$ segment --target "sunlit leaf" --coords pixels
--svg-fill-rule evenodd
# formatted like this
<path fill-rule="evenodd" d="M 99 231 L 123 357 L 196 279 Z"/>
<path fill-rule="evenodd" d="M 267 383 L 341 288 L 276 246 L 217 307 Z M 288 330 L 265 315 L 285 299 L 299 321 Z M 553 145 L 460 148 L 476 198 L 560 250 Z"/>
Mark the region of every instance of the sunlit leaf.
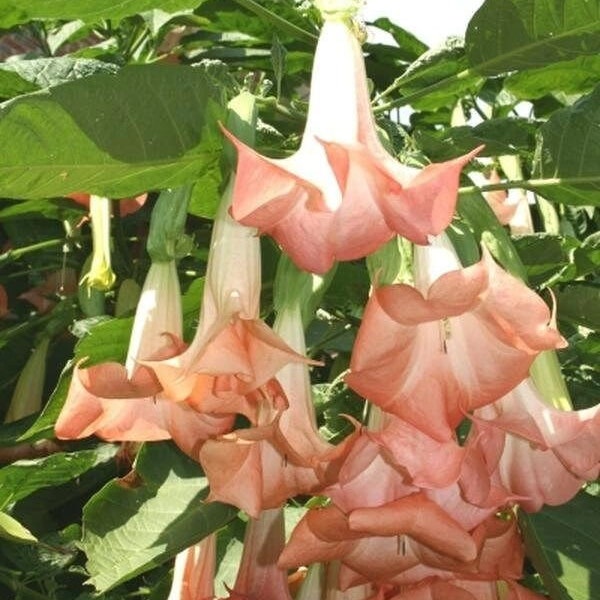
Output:
<path fill-rule="evenodd" d="M 469 66 L 482 75 L 495 75 L 509 71 L 539 68 L 559 61 L 570 60 L 579 55 L 596 55 L 600 50 L 600 5 L 597 0 L 486 0 L 470 21 L 466 34 L 466 43 Z"/>
<path fill-rule="evenodd" d="M 216 164 L 223 139 L 216 122 L 223 117 L 224 92 L 202 68 L 151 65 L 125 68 L 115 75 L 104 74 L 88 77 L 7 102 L 0 108 L 0 140 L 4 140 L 4 151 L 0 160 L 0 194 L 7 197 L 38 198 L 63 195 L 78 191 L 119 198 L 155 188 L 163 188 L 193 180 Z"/>
<path fill-rule="evenodd" d="M 582 492 L 568 504 L 557 507 L 545 507 L 541 512 L 531 515 L 521 514 L 520 520 L 529 557 L 540 574 L 552 600 L 590 600 L 596 596 L 600 579 L 600 525 L 597 517 L 600 506 L 600 499 Z"/>
<path fill-rule="evenodd" d="M 134 472 L 125 478 L 111 482 L 94 495 L 84 508 L 84 536 L 82 544 L 88 558 L 87 569 L 91 576 L 90 582 L 100 591 L 104 591 L 174 556 L 181 551 L 227 523 L 235 516 L 237 510 L 224 504 L 203 502 L 208 492 L 207 483 L 198 465 L 181 453 L 169 442 L 148 444 L 142 447 L 134 466 Z"/>

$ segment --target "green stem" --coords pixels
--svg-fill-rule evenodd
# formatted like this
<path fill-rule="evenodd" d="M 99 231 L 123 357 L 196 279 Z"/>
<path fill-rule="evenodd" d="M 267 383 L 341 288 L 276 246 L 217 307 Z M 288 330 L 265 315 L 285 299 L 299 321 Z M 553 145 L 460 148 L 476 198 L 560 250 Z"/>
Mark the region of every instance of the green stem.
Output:
<path fill-rule="evenodd" d="M 19 593 L 19 598 L 22 598 L 24 600 L 49 600 L 48 597 L 17 583 L 10 577 L 0 572 L 0 582 L 13 591 Z"/>
<path fill-rule="evenodd" d="M 509 181 L 493 184 L 489 184 L 481 186 L 467 186 L 458 188 L 459 194 L 469 194 L 469 193 L 511 189 L 516 188 L 534 190 L 541 187 L 550 187 L 558 185 L 577 185 L 595 183 L 600 183 L 600 178 L 597 174 L 593 176 L 570 177 L 560 178 L 559 177 Z"/>
<path fill-rule="evenodd" d="M 262 107 L 266 107 L 273 108 L 277 112 L 291 119 L 298 121 L 305 121 L 306 115 L 282 104 L 274 97 L 267 97 L 265 98 L 257 98 L 257 104 Z"/>
<path fill-rule="evenodd" d="M 233 0 L 238 4 L 243 7 L 269 22 L 269 21 L 278 27 L 283 31 L 286 31 L 296 38 L 312 45 L 317 41 L 317 36 L 290 22 L 262 6 L 253 0 Z"/>
<path fill-rule="evenodd" d="M 26 254 L 41 250 L 58 246 L 66 243 L 65 238 L 48 240 L 20 248 L 8 250 L 7 252 L 0 254 L 0 264 L 7 262 L 10 260 L 17 260 Z"/>
<path fill-rule="evenodd" d="M 473 73 L 470 69 L 466 69 L 457 74 L 443 79 L 422 89 L 384 104 L 378 105 L 373 109 L 375 113 L 380 113 L 388 111 L 394 108 L 409 104 L 414 101 L 424 97 L 435 91 L 441 90 L 450 84 L 460 80 L 465 79 L 473 75 Z M 409 77 L 405 79 L 399 78 L 381 93 L 375 100 L 379 100 L 397 89 L 402 85 L 407 85 L 410 81 Z"/>

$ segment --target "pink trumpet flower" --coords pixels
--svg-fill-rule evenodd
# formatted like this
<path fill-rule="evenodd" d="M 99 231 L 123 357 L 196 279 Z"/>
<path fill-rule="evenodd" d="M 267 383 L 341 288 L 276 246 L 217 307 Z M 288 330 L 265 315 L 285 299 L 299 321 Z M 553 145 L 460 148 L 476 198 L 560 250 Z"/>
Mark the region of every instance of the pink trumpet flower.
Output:
<path fill-rule="evenodd" d="M 195 337 L 188 348 L 164 360 L 147 360 L 142 363 L 151 368 L 160 383 L 166 397 L 177 403 L 186 402 L 196 410 L 205 413 L 243 414 L 254 424 L 258 423 L 263 404 L 282 409 L 287 405 L 273 376 L 288 362 L 306 362 L 304 358 L 288 347 L 259 317 L 260 275 L 260 244 L 255 231 L 233 221 L 228 213 L 231 185 L 224 195 L 214 226 L 199 323 Z"/>
<path fill-rule="evenodd" d="M 448 162 L 430 165 L 421 170 L 402 165 L 385 150 L 378 138 L 370 105 L 364 62 L 360 44 L 347 24 L 339 19 L 326 19 L 320 35 L 313 66 L 310 103 L 304 135 L 299 150 L 287 159 L 272 159 L 264 157 L 225 131 L 238 152 L 237 178 L 233 194 L 232 216 L 240 222 L 272 236 L 301 269 L 318 273 L 325 273 L 336 260 L 353 260 L 372 253 L 397 233 L 418 244 L 427 244 L 427 235 L 437 235 L 447 227 L 454 212 L 460 171 L 480 149 Z"/>
<path fill-rule="evenodd" d="M 211 534 L 198 543 L 178 554 L 175 560 L 175 566 L 173 576 L 173 581 L 168 600 L 214 600 L 214 582 L 216 563 L 216 534 Z"/>
<path fill-rule="evenodd" d="M 234 587 L 230 592 L 228 600 L 292 600 L 289 589 L 287 571 L 278 567 L 277 561 L 285 543 L 284 530 L 284 521 L 282 509 L 263 511 L 258 519 L 251 519 L 247 526 L 242 557 Z"/>
<path fill-rule="evenodd" d="M 396 593 L 390 593 L 380 597 L 374 597 L 370 600 L 416 600 L 544 600 L 546 598 L 512 581 L 475 581 L 460 579 L 441 580 L 437 579 L 414 586 L 410 586 Z"/>
<path fill-rule="evenodd" d="M 416 288 L 402 284 L 385 286 L 375 290 L 367 305 L 352 355 L 351 372 L 346 379 L 349 386 L 381 408 L 407 421 L 428 435 L 442 441 L 452 439 L 455 428 L 467 412 L 496 401 L 525 378 L 534 359 L 542 350 L 562 347 L 567 344 L 555 328 L 549 309 L 537 295 L 518 280 L 501 269 L 484 248 L 481 262 L 463 269 L 448 240 L 441 237 L 430 246 L 418 248 L 416 256 Z"/>
<path fill-rule="evenodd" d="M 55 426 L 56 436 L 63 439 L 78 439 L 94 434 L 110 441 L 153 441 L 173 438 L 180 448 L 192 455 L 207 437 L 221 433 L 231 428 L 233 416 L 199 414 L 186 403 L 174 403 L 164 397 L 161 387 L 149 369 L 140 365 L 140 361 L 154 357 L 169 356 L 181 350 L 177 339 L 181 334 L 181 302 L 175 262 L 152 263 L 146 279 L 135 317 L 126 366 L 114 362 L 95 365 L 88 368 L 75 367 L 67 398 Z"/>
<path fill-rule="evenodd" d="M 519 503 L 528 513 L 540 510 L 544 504 L 559 505 L 569 501 L 581 488 L 585 482 L 596 479 L 600 472 L 600 404 L 588 409 L 576 411 L 562 411 L 545 404 L 531 379 L 527 379 L 495 403 L 474 412 L 474 430 L 485 439 L 481 445 L 486 451 L 486 458 L 491 467 L 496 469 L 502 484 L 512 493 L 520 497 Z"/>
<path fill-rule="evenodd" d="M 286 405 L 263 402 L 254 427 L 241 429 L 208 441 L 200 452 L 199 458 L 211 485 L 210 499 L 234 504 L 256 518 L 262 510 L 280 507 L 288 498 L 301 494 L 315 493 L 333 481 L 353 436 L 335 448 L 319 438 L 315 419 L 307 364 L 289 363 L 276 374 L 281 388 L 282 398 L 288 400 Z M 274 326 L 276 331 L 300 357 L 305 352 L 302 319 L 298 310 L 283 310 Z"/>

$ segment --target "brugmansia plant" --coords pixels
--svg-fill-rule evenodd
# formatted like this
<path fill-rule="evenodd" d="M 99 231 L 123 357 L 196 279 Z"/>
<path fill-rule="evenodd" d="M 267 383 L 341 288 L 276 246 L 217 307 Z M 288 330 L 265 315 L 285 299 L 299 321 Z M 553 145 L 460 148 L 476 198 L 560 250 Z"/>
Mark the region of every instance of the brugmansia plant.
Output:
<path fill-rule="evenodd" d="M 359 0 L 182 0 L 54 4 L 43 0 L 9 5 L 0 14 L 1 44 L 27 51 L 0 63 L 0 138 L 5 142 L 0 164 L 0 388 L 0 598 L 71 600 L 147 598 L 153 600 L 592 600 L 600 595 L 600 531 L 597 519 L 600 465 L 600 2 L 572 0 L 485 0 L 468 25 L 465 36 L 432 49 L 386 17 L 368 25 L 388 33 L 393 43 L 367 43 Z"/>

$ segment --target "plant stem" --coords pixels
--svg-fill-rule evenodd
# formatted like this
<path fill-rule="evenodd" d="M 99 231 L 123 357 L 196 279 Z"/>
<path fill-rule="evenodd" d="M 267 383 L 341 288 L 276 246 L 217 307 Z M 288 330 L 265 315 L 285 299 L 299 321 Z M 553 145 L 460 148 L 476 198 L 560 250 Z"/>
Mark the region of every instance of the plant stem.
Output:
<path fill-rule="evenodd" d="M 57 239 L 48 240 L 17 249 L 11 249 L 1 254 L 0 255 L 0 264 L 1 264 L 10 260 L 17 260 L 26 254 L 53 247 L 59 246 L 66 243 L 66 238 L 61 238 Z"/>
<path fill-rule="evenodd" d="M 253 0 L 233 0 L 238 4 L 265 20 L 269 21 L 280 28 L 281 30 L 286 31 L 296 38 L 312 45 L 317 41 L 317 36 L 288 21 L 262 6 Z"/>
<path fill-rule="evenodd" d="M 509 181 L 479 186 L 467 186 L 458 188 L 459 194 L 467 194 L 475 192 L 480 192 L 511 189 L 515 188 L 528 189 L 532 190 L 542 187 L 548 187 L 560 185 L 572 185 L 596 183 L 600 183 L 600 176 L 594 175 L 592 176 L 568 177 L 562 178 L 558 177 Z"/>

